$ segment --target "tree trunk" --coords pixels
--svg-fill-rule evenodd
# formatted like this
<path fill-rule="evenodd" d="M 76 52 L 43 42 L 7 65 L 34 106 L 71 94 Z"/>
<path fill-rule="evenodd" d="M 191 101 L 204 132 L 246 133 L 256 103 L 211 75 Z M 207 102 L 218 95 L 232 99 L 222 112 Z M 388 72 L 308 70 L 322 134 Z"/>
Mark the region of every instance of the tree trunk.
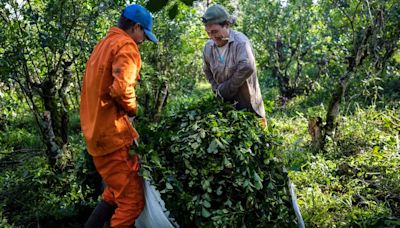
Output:
<path fill-rule="evenodd" d="M 278 82 L 279 89 L 281 96 L 288 100 L 290 100 L 292 97 L 293 99 L 293 89 L 290 85 L 290 81 L 289 78 L 281 73 L 279 67 L 275 67 L 272 69 L 272 73 L 275 78 L 277 78 Z"/>
<path fill-rule="evenodd" d="M 167 100 L 169 91 L 169 87 L 167 83 L 167 82 L 164 81 L 160 87 L 157 93 L 154 110 L 155 111 L 154 115 L 154 119 L 158 121 L 161 115 L 162 108 L 166 105 Z"/>
<path fill-rule="evenodd" d="M 315 151 L 319 150 L 319 149 L 324 147 L 325 140 L 324 135 L 322 119 L 319 117 L 315 118 L 313 118 L 309 119 L 308 126 L 308 131 L 311 136 L 312 140 L 312 149 Z"/>
<path fill-rule="evenodd" d="M 290 80 L 285 71 L 282 69 L 285 64 L 285 59 L 283 49 L 283 44 L 280 36 L 279 33 L 276 37 L 275 47 L 276 55 L 276 61 L 273 67 L 272 71 L 273 77 L 274 77 L 278 80 L 278 84 L 280 93 L 281 96 L 284 101 L 292 99 L 294 94 L 294 91 L 290 84 Z"/>
<path fill-rule="evenodd" d="M 330 99 L 327 110 L 326 117 L 326 122 L 324 126 L 320 117 L 314 118 L 310 118 L 308 124 L 308 130 L 312 138 L 312 147 L 314 151 L 323 150 L 325 145 L 327 136 L 334 136 L 336 129 L 338 125 L 337 120 L 340 110 L 340 106 L 345 93 L 347 88 L 348 83 L 352 73 L 348 71 L 340 80 L 335 89 Z"/>
<path fill-rule="evenodd" d="M 373 30 L 370 25 L 367 29 L 365 29 L 360 40 L 356 43 L 354 43 L 354 49 L 352 55 L 347 58 L 348 64 L 346 72 L 344 76 L 340 80 L 338 84 L 337 84 L 329 102 L 326 117 L 326 122 L 321 131 L 322 136 L 321 137 L 322 142 L 314 141 L 313 139 L 313 145 L 314 149 L 319 150 L 323 150 L 326 142 L 326 137 L 328 136 L 333 137 L 338 124 L 337 119 L 340 111 L 340 107 L 341 103 L 346 91 L 349 81 L 358 68 L 362 65 L 364 59 L 370 54 L 368 51 L 368 46 L 369 38 L 378 31 Z M 313 136 L 311 133 L 310 131 L 311 136 Z"/>
<path fill-rule="evenodd" d="M 69 106 L 67 96 L 67 91 L 69 83 L 72 77 L 72 73 L 70 68 L 72 63 L 72 62 L 65 61 L 63 65 L 63 79 L 61 87 L 59 91 L 59 95 L 61 102 L 60 101 L 60 106 L 61 106 L 59 110 L 61 113 L 61 127 L 60 131 L 61 135 L 60 135 L 62 139 L 64 144 L 68 143 L 68 130 L 69 118 L 68 114 Z"/>
<path fill-rule="evenodd" d="M 144 112 L 146 115 L 150 115 L 151 114 L 150 107 L 150 96 L 147 91 L 145 94 L 144 92 L 143 104 L 142 104 L 144 111 Z"/>
<path fill-rule="evenodd" d="M 340 81 L 337 85 L 334 92 L 333 93 L 327 109 L 326 122 L 325 127 L 324 125 L 325 134 L 324 139 L 326 135 L 331 136 L 333 135 L 337 126 L 337 118 L 339 114 L 340 110 L 340 105 L 346 91 L 347 86 L 350 78 L 351 72 L 347 72 L 340 80 Z"/>
<path fill-rule="evenodd" d="M 55 166 L 60 149 L 57 142 L 56 143 L 56 139 L 52 126 L 52 121 L 51 114 L 49 111 L 45 111 L 43 114 L 44 139 L 47 149 L 46 153 L 51 167 L 55 167 Z"/>
<path fill-rule="evenodd" d="M 46 81 L 42 83 L 41 88 L 42 86 L 41 90 L 42 94 L 41 95 L 43 102 L 45 110 L 50 112 L 51 121 L 52 127 L 55 137 L 55 141 L 56 141 L 58 145 L 62 146 L 64 144 L 63 140 L 62 131 L 62 114 L 60 110 L 60 100 L 56 97 L 57 92 L 54 84 L 52 80 L 48 79 Z"/>

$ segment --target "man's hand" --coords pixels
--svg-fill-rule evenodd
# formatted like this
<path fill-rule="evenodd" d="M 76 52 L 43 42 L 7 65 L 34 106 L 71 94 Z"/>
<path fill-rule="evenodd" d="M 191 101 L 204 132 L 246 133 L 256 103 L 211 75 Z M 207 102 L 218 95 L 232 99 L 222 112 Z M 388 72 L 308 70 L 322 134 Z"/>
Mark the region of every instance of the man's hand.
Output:
<path fill-rule="evenodd" d="M 229 81 L 225 81 L 218 85 L 216 92 L 217 90 L 217 95 L 224 99 L 228 100 L 232 98 L 233 96 L 233 94 L 230 94 L 229 87 L 228 89 L 229 85 Z"/>
<path fill-rule="evenodd" d="M 137 105 L 135 109 L 131 111 L 127 111 L 127 115 L 128 115 L 130 121 L 132 122 L 138 114 L 139 109 L 139 105 Z"/>
<path fill-rule="evenodd" d="M 215 91 L 216 96 L 223 99 L 223 98 L 220 92 L 220 85 L 222 84 L 218 85 L 217 89 Z"/>

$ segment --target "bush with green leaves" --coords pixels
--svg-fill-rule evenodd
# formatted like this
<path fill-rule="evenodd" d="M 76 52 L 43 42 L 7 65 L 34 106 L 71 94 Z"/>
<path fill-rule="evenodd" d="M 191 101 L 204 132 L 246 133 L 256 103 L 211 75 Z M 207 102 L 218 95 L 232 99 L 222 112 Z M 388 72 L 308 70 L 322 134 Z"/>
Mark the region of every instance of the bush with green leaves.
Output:
<path fill-rule="evenodd" d="M 0 227 L 7 227 L 8 223 L 14 225 L 8 227 L 28 227 L 33 226 L 56 227 L 53 223 L 61 224 L 67 227 L 79 227 L 86 220 L 95 204 L 100 193 L 101 179 L 94 168 L 89 157 L 82 147 L 81 137 L 70 137 L 71 144 L 63 149 L 63 153 L 59 158 L 57 164 L 58 169 L 53 168 L 49 165 L 43 150 L 20 150 L 12 152 L 4 153 L 0 156 Z"/>
<path fill-rule="evenodd" d="M 168 208 L 181 227 L 238 227 L 242 226 L 253 227 L 287 227 L 294 226 L 296 222 L 290 199 L 290 194 L 288 190 L 288 176 L 283 170 L 283 160 L 277 150 L 280 140 L 272 134 L 264 131 L 260 124 L 260 120 L 253 114 L 248 112 L 235 110 L 232 105 L 225 104 L 211 96 L 184 104 L 173 110 L 161 120 L 159 124 L 151 125 L 142 123 L 137 125 L 141 133 L 143 144 L 139 149 L 142 156 L 144 175 L 151 175 L 155 184 L 158 188 Z"/>
<path fill-rule="evenodd" d="M 0 212 L 0 227 L 7 228 L 9 228 L 14 227 L 12 226 L 8 223 L 7 218 L 4 217 L 1 211 Z"/>
<path fill-rule="evenodd" d="M 282 141 L 282 152 L 287 156 L 289 175 L 296 187 L 297 201 L 300 207 L 304 221 L 307 227 L 398 227 L 400 223 L 400 173 L 398 169 L 400 164 L 399 147 L 400 143 L 399 139 L 400 121 L 397 117 L 399 110 L 381 109 L 374 107 L 367 108 L 353 103 L 344 103 L 348 106 L 355 106 L 354 110 L 350 109 L 346 115 L 340 117 L 341 123 L 336 130 L 335 136 L 329 139 L 324 151 L 317 153 L 310 148 L 311 137 L 307 131 L 307 118 L 324 111 L 322 106 L 316 103 L 312 107 L 311 102 L 308 108 L 304 104 L 312 97 L 297 97 L 290 102 L 289 111 L 276 112 L 271 115 L 271 119 L 275 124 L 276 131 L 284 137 Z"/>

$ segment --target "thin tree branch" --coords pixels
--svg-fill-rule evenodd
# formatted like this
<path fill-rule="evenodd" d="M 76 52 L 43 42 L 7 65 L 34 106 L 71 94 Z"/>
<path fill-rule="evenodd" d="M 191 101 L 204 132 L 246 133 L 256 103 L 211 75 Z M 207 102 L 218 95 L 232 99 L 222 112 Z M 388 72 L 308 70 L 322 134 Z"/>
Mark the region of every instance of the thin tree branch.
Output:
<path fill-rule="evenodd" d="M 40 47 L 41 45 L 41 49 L 45 58 L 47 68 L 48 72 L 50 71 L 50 67 L 48 58 L 47 53 L 45 49 L 41 44 Z M 34 23 L 37 30 L 37 33 L 40 34 L 40 30 L 38 24 L 38 23 L 35 19 Z M 30 0 L 27 0 L 28 5 L 31 11 L 33 12 L 32 6 L 31 5 Z"/>
<path fill-rule="evenodd" d="M 0 151 L 0 154 L 8 155 L 18 153 L 26 153 L 39 152 L 43 152 L 44 150 L 40 148 L 22 148 L 24 149 L 20 149 L 9 151 Z"/>
<path fill-rule="evenodd" d="M 369 5 L 369 0 L 366 0 L 368 10 L 369 14 L 369 16 L 372 23 L 373 21 L 373 17 L 371 12 L 370 3 Z"/>
<path fill-rule="evenodd" d="M 9 22 L 8 18 L 4 15 L 3 16 L 3 12 L 2 10 L 0 15 L 1 17 L 5 22 L 6 23 L 8 24 Z"/>

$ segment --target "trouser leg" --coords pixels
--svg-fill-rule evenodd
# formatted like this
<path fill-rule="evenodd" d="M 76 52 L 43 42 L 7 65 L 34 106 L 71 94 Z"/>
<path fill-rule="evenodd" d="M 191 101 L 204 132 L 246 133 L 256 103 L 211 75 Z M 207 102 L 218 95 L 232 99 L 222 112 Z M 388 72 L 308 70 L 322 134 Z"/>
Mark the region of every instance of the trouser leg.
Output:
<path fill-rule="evenodd" d="M 103 199 L 108 202 L 113 201 L 117 206 L 117 207 L 111 219 L 111 227 L 131 227 L 144 208 L 144 201 L 143 184 L 142 180 L 138 175 L 138 158 L 129 159 L 128 148 L 124 148 L 105 156 L 94 158 L 95 165 L 107 186 L 103 194 Z"/>
<path fill-rule="evenodd" d="M 112 205 L 104 201 L 101 201 L 95 208 L 85 224 L 85 228 L 103 228 L 104 224 L 105 223 L 110 220 L 112 216 L 114 213 L 115 207 Z"/>

